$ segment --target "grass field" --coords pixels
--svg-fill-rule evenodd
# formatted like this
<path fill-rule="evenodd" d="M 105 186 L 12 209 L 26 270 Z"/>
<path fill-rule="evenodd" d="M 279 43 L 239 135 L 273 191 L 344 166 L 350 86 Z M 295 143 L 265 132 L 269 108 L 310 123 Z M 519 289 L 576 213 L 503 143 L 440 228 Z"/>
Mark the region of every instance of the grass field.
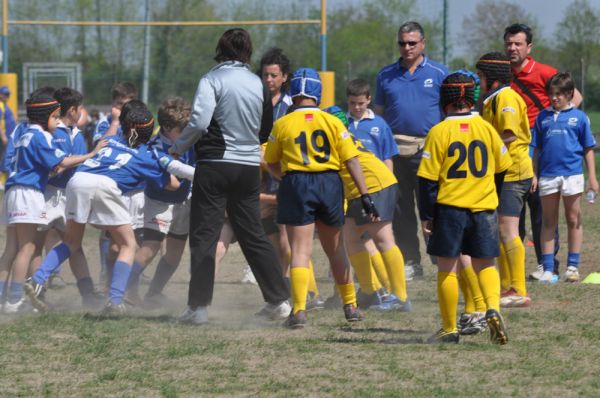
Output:
<path fill-rule="evenodd" d="M 174 321 L 184 306 L 187 291 L 188 265 L 183 263 L 166 291 L 174 302 L 171 308 L 151 313 L 138 313 L 122 318 L 104 319 L 81 311 L 73 279 L 67 266 L 62 273 L 69 284 L 65 289 L 48 291 L 47 298 L 57 309 L 46 315 L 0 316 L 0 396 L 90 396 L 94 397 L 115 396 L 228 396 L 329 397 L 346 396 L 369 397 L 458 397 L 486 396 L 539 397 L 597 397 L 600 393 L 600 347 L 599 286 L 561 283 L 554 286 L 529 285 L 533 303 L 532 308 L 504 310 L 509 330 L 509 344 L 501 347 L 490 344 L 487 335 L 463 338 L 458 345 L 431 346 L 422 341 L 439 328 L 434 267 L 427 264 L 425 281 L 409 282 L 408 288 L 414 305 L 413 313 L 368 313 L 365 322 L 348 326 L 340 309 L 310 313 L 308 327 L 299 331 L 284 330 L 278 323 L 261 323 L 252 316 L 262 305 L 257 287 L 238 284 L 244 262 L 238 247 L 233 246 L 218 277 L 209 325 L 200 327 L 180 325 Z M 583 275 L 599 270 L 595 258 L 600 255 L 600 207 L 585 204 L 584 212 L 586 234 L 581 269 Z M 320 288 L 325 296 L 333 291 L 322 252 L 318 251 L 315 260 Z M 98 274 L 97 231 L 89 229 L 84 242 L 94 275 Z M 528 247 L 527 272 L 535 268 L 533 249 Z M 566 236 L 563 225 L 561 259 L 566 257 Z"/>

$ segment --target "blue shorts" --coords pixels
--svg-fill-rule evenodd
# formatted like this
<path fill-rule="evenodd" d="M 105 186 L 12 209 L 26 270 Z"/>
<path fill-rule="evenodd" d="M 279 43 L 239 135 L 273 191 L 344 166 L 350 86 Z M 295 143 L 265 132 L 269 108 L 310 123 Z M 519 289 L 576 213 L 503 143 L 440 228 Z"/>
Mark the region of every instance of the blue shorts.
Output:
<path fill-rule="evenodd" d="M 342 226 L 344 222 L 344 212 L 343 205 L 344 201 L 342 181 L 337 171 L 315 172 L 316 173 L 300 172 L 288 172 L 281 181 L 278 194 L 277 223 L 281 224 L 298 226 L 311 224 L 318 220 L 329 226 Z"/>
<path fill-rule="evenodd" d="M 502 185 L 502 189 L 500 194 L 498 210 L 498 214 L 504 216 L 520 217 L 521 211 L 524 205 L 532 183 L 532 178 L 517 181 L 505 182 Z"/>
<path fill-rule="evenodd" d="M 370 195 L 380 216 L 381 221 L 392 221 L 398 196 L 398 185 L 395 184 Z M 346 217 L 354 219 L 357 225 L 364 225 L 372 223 L 371 218 L 365 214 L 363 210 L 361 198 L 359 197 L 349 201 L 346 213 Z"/>
<path fill-rule="evenodd" d="M 428 242 L 427 253 L 434 256 L 445 257 L 457 257 L 462 253 L 477 258 L 494 258 L 499 256 L 499 251 L 498 220 L 496 211 L 484 211 L 473 213 L 469 209 L 437 204 L 434 217 L 432 234 Z"/>

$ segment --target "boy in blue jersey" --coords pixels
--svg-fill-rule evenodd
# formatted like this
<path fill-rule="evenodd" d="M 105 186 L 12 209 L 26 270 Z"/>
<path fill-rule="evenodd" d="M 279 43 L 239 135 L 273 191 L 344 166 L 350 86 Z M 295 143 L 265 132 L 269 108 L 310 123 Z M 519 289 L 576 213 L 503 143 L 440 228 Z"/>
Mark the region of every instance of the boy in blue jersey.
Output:
<path fill-rule="evenodd" d="M 180 187 L 175 191 L 167 191 L 149 183 L 146 187 L 145 193 L 143 244 L 137 251 L 128 285 L 128 300 L 133 303 L 138 304 L 142 303 L 138 293 L 139 277 L 145 268 L 153 259 L 161 247 L 162 243 L 166 239 L 166 251 L 160 259 L 143 304 L 147 307 L 157 307 L 165 302 L 162 290 L 179 265 L 185 246 L 189 230 L 191 183 L 194 171 L 195 155 L 191 148 L 177 159 L 189 168 L 189 180 L 182 181 Z M 191 111 L 191 105 L 180 97 L 169 97 L 163 101 L 158 111 L 159 132 L 151 138 L 148 145 L 160 153 L 167 153 L 173 142 L 177 139 L 188 122 Z"/>
<path fill-rule="evenodd" d="M 47 311 L 47 305 L 38 297 L 43 285 L 51 274 L 58 268 L 63 261 L 80 248 L 87 223 L 109 231 L 113 240 L 120 248 L 114 267 L 109 292 L 109 299 L 103 311 L 104 314 L 123 314 L 126 310 L 123 299 L 135 254 L 136 242 L 132 227 L 129 209 L 125 194 L 138 186 L 142 179 L 161 188 L 174 190 L 180 186 L 177 180 L 166 172 L 165 167 L 172 160 L 167 156 L 160 160 L 146 145 L 152 134 L 154 123 L 152 115 L 141 101 L 131 101 L 123 107 L 119 120 L 124 129 L 121 135 L 109 137 L 106 146 L 93 157 L 82 164 L 66 186 L 66 199 L 67 223 L 64 242 L 51 250 L 38 269 L 25 285 L 26 292 L 33 306 L 41 311 Z"/>
<path fill-rule="evenodd" d="M 568 248 L 567 269 L 564 275 L 565 280 L 569 282 L 579 282 L 578 268 L 583 236 L 581 209 L 581 199 L 584 188 L 583 160 L 585 160 L 588 176 L 588 190 L 598 193 L 599 189 L 595 171 L 595 157 L 593 149 L 596 143 L 591 131 L 589 119 L 585 113 L 574 106 L 571 101 L 575 90 L 573 79 L 569 73 L 557 73 L 548 83 L 548 93 L 552 105 L 540 112 L 535 123 L 531 145 L 535 148 L 534 155 L 534 170 L 539 179 L 537 185 L 542 205 L 542 220 L 541 241 L 544 272 L 538 281 L 547 283 L 552 280 L 554 265 L 554 239 L 558 218 L 561 196 L 563 197 L 568 233 Z"/>
<path fill-rule="evenodd" d="M 45 208 L 44 192 L 50 172 L 58 172 L 77 165 L 94 155 L 104 143 L 100 144 L 94 152 L 81 156 L 70 156 L 52 145 L 52 134 L 58 126 L 60 105 L 52 96 L 36 95 L 26 100 L 26 106 L 29 125 L 15 143 L 15 154 L 12 159 L 9 177 L 6 184 L 7 191 L 4 199 L 3 214 L 4 222 L 15 227 L 18 249 L 12 269 L 12 277 L 7 301 L 4 305 L 4 312 L 18 312 L 24 306 L 23 285 L 35 248 L 35 236 L 38 225 L 45 225 L 48 221 Z M 6 268 L 1 272 L 8 272 Z"/>

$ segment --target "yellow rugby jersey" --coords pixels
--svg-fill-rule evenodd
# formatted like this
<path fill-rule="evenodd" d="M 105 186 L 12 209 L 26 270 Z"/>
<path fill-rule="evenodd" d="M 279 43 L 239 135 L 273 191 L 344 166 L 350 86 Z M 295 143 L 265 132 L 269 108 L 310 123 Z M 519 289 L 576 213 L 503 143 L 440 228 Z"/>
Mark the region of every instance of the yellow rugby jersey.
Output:
<path fill-rule="evenodd" d="M 288 171 L 319 172 L 331 170 L 339 171 L 343 162 L 360 155 L 353 142 L 351 136 L 341 121 L 336 117 L 315 107 L 302 107 L 277 120 L 274 124 L 265 153 L 264 158 L 267 163 L 281 163 L 281 169 L 284 174 Z"/>
<path fill-rule="evenodd" d="M 495 187 L 494 174 L 507 170 L 512 163 L 510 155 L 493 126 L 476 113 L 449 116 L 433 127 L 428 134 L 426 139 L 422 157 L 417 175 L 439 183 L 437 202 L 446 205 L 469 209 L 474 212 L 497 209 L 498 199 Z"/>
<path fill-rule="evenodd" d="M 499 134 L 506 130 L 510 130 L 516 135 L 516 140 L 508 144 L 508 150 L 513 163 L 505 175 L 505 182 L 518 181 L 534 177 L 532 161 L 529 155 L 529 145 L 531 141 L 531 135 L 526 104 L 520 95 L 514 90 L 507 86 L 498 90 L 484 100 L 482 117 L 493 125 Z"/>
<path fill-rule="evenodd" d="M 372 153 L 365 148 L 361 141 L 352 136 L 354 144 L 359 152 L 358 159 L 362 169 L 369 194 L 374 194 L 398 182 L 394 175 L 385 164 Z M 340 175 L 342 179 L 344 188 L 344 195 L 347 200 L 351 200 L 361 196 L 361 195 L 345 164 L 343 164 L 340 171 Z"/>

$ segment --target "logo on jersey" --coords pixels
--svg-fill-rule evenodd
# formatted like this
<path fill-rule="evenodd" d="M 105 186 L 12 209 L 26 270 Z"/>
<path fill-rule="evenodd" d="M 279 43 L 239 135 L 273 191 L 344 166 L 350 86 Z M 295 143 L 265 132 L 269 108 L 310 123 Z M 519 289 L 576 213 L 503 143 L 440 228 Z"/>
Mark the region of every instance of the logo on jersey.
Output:
<path fill-rule="evenodd" d="M 312 122 L 313 120 L 313 114 L 311 113 L 309 113 L 304 115 L 305 121 L 306 122 Z"/>
<path fill-rule="evenodd" d="M 574 117 L 568 119 L 568 125 L 571 126 L 576 126 L 578 122 L 578 119 Z"/>
<path fill-rule="evenodd" d="M 159 159 L 159 163 L 161 167 L 166 168 L 170 162 L 170 158 L 168 156 L 164 156 Z"/>
<path fill-rule="evenodd" d="M 501 154 L 504 155 L 508 152 L 508 150 L 506 146 L 504 145 L 502 145 L 501 150 Z"/>
<path fill-rule="evenodd" d="M 64 156 L 65 154 L 61 149 L 57 148 L 55 150 L 55 155 L 57 158 L 60 157 Z"/>
<path fill-rule="evenodd" d="M 502 108 L 502 113 L 510 112 L 512 113 L 516 113 L 516 110 L 512 107 L 509 106 Z"/>
<path fill-rule="evenodd" d="M 429 159 L 431 158 L 431 153 L 427 151 L 423 151 L 422 156 L 422 158 Z"/>
<path fill-rule="evenodd" d="M 469 124 L 467 123 L 460 123 L 460 132 L 469 132 Z"/>
<path fill-rule="evenodd" d="M 370 131 L 370 134 L 373 135 L 378 136 L 380 132 L 380 131 L 379 127 L 372 127 Z"/>
<path fill-rule="evenodd" d="M 434 87 L 433 86 L 433 79 L 429 78 L 425 80 L 424 81 L 423 87 L 428 88 Z"/>
<path fill-rule="evenodd" d="M 345 131 L 341 133 L 341 138 L 344 139 L 349 138 L 350 136 L 349 132 L 347 131 Z"/>

